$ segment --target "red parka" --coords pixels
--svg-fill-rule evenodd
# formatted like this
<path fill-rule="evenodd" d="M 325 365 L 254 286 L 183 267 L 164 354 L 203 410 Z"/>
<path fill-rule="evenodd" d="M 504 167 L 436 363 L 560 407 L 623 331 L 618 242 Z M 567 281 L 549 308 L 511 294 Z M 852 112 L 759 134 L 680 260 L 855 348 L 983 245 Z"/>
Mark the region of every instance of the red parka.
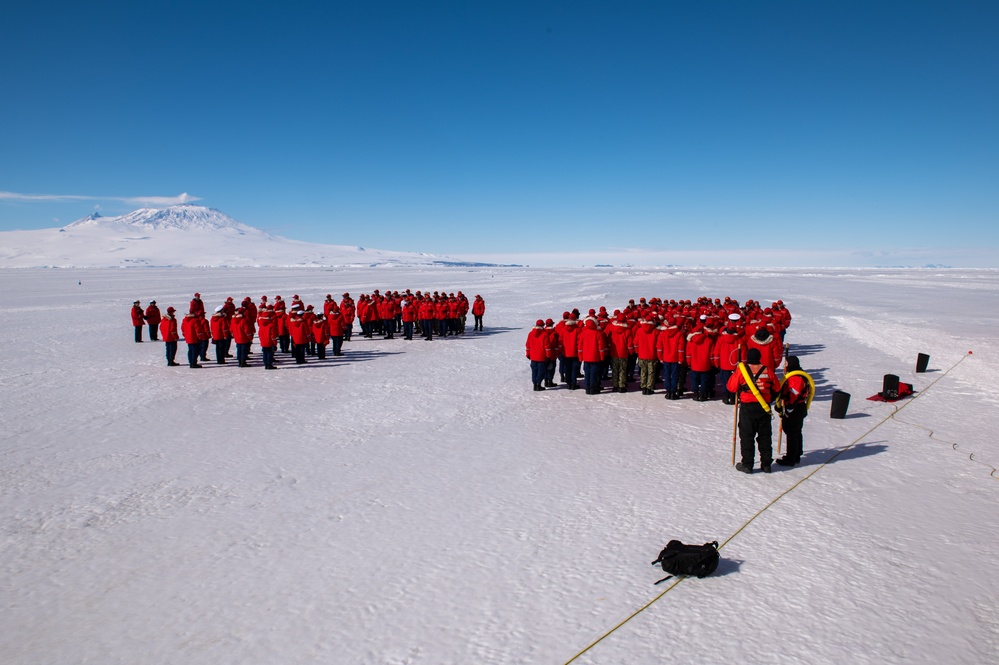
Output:
<path fill-rule="evenodd" d="M 144 317 L 144 313 L 140 305 L 134 304 L 131 310 L 131 318 L 133 326 L 140 326 L 144 325 L 145 321 Z"/>
<path fill-rule="evenodd" d="M 657 333 L 655 323 L 648 321 L 640 324 L 634 332 L 634 347 L 639 359 L 648 361 L 657 360 L 656 349 L 656 345 Z"/>
<path fill-rule="evenodd" d="M 309 332 L 308 327 L 302 317 L 293 315 L 288 320 L 289 331 L 293 342 L 296 346 L 306 345 L 309 341 Z"/>
<path fill-rule="evenodd" d="M 674 323 L 669 323 L 659 327 L 656 345 L 658 359 L 664 363 L 671 363 L 675 362 L 682 363 L 685 361 L 686 338 L 680 327 Z"/>
<path fill-rule="evenodd" d="M 744 344 L 744 335 L 732 327 L 724 331 L 716 338 L 712 356 L 712 362 L 714 366 L 722 370 L 730 371 L 735 369 L 740 361 L 745 361 Z"/>
<path fill-rule="evenodd" d="M 632 331 L 626 322 L 618 321 L 607 323 L 607 326 L 604 331 L 607 337 L 609 351 L 612 358 L 626 358 L 632 353 Z"/>
<path fill-rule="evenodd" d="M 551 352 L 551 344 L 550 331 L 546 330 L 543 325 L 537 325 L 528 333 L 526 344 L 526 357 L 532 361 L 547 361 Z"/>
<path fill-rule="evenodd" d="M 188 344 L 194 344 L 200 341 L 198 330 L 198 316 L 188 313 L 184 318 L 181 324 L 181 330 L 184 340 Z"/>
<path fill-rule="evenodd" d="M 153 302 L 145 309 L 145 317 L 147 325 L 155 326 L 159 325 L 162 319 L 160 310 Z"/>
<path fill-rule="evenodd" d="M 698 327 L 687 336 L 685 357 L 687 364 L 691 371 L 698 372 L 706 372 L 712 370 L 711 357 L 713 346 L 713 342 L 710 336 L 702 327 Z"/>
<path fill-rule="evenodd" d="M 277 332 L 276 315 L 272 314 L 269 310 L 261 310 L 258 315 L 257 322 L 258 328 L 257 333 L 260 346 L 263 348 L 276 346 Z"/>
<path fill-rule="evenodd" d="M 603 332 L 599 330 L 593 320 L 586 320 L 584 328 L 578 336 L 577 345 L 577 355 L 582 362 L 592 363 L 593 362 L 601 362 L 606 359 L 607 353 L 606 341 Z"/>
<path fill-rule="evenodd" d="M 568 358 L 578 358 L 578 353 L 579 337 L 582 327 L 574 320 L 569 320 L 562 330 L 560 337 L 561 343 L 561 354 Z"/>
<path fill-rule="evenodd" d="M 760 373 L 755 382 L 761 396 L 768 404 L 772 402 L 776 396 L 779 389 L 779 384 L 776 379 L 776 375 L 765 365 L 747 365 L 751 377 L 756 377 Z M 731 376 L 726 385 L 729 392 L 739 393 L 739 401 L 746 404 L 757 403 L 758 401 L 749 388 L 741 371 L 737 369 Z"/>
<path fill-rule="evenodd" d="M 164 342 L 174 342 L 179 341 L 178 327 L 178 323 L 176 319 L 173 315 L 168 313 L 167 316 L 162 319 L 159 325 L 160 329 L 160 336 Z"/>
<path fill-rule="evenodd" d="M 237 310 L 237 312 L 230 323 L 230 329 L 233 341 L 237 344 L 245 344 L 252 343 L 253 335 L 249 322 L 241 310 Z"/>
<path fill-rule="evenodd" d="M 215 313 L 211 318 L 210 322 L 211 326 L 211 337 L 213 341 L 219 341 L 227 339 L 231 337 L 228 318 L 223 311 Z"/>

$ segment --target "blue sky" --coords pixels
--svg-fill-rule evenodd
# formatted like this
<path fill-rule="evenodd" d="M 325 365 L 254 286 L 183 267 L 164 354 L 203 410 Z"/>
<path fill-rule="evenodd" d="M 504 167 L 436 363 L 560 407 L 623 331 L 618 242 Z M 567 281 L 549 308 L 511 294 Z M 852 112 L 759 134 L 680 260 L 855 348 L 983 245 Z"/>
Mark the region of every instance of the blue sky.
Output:
<path fill-rule="evenodd" d="M 153 2 L 27 3 L 0 9 L 3 100 L 0 112 L 0 230 L 58 227 L 96 210 L 114 215 L 185 193 L 246 223 L 288 237 L 316 242 L 483 257 L 636 255 L 717 257 L 727 263 L 742 255 L 777 265 L 940 264 L 999 268 L 999 2 L 452 2 L 350 2 L 306 3 Z"/>

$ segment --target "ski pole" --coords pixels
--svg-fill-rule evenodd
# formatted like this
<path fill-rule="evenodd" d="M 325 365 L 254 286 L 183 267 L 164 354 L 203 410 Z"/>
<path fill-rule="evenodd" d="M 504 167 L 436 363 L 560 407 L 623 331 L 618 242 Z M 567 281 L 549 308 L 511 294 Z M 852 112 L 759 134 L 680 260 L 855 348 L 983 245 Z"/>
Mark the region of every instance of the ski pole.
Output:
<path fill-rule="evenodd" d="M 732 442 L 732 465 L 735 465 L 737 431 L 739 402 L 738 393 L 737 391 L 734 409 L 734 418 Z"/>
<path fill-rule="evenodd" d="M 781 452 L 781 446 L 783 426 L 783 420 L 781 417 L 779 428 L 777 446 L 777 455 L 779 456 Z"/>

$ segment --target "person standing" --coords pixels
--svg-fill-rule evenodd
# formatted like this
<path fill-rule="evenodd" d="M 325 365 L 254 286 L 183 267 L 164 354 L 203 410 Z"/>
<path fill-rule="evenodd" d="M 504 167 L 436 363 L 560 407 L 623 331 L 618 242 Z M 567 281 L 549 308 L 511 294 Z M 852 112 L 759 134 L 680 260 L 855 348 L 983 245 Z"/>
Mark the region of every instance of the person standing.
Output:
<path fill-rule="evenodd" d="M 190 301 L 189 312 L 194 314 L 195 316 L 199 316 L 205 313 L 205 307 L 199 293 L 195 292 L 193 299 Z"/>
<path fill-rule="evenodd" d="M 807 374 L 801 370 L 800 362 L 798 356 L 789 356 L 786 361 L 785 370 L 785 377 L 780 387 L 777 409 L 781 419 L 781 427 L 787 438 L 787 450 L 784 456 L 775 461 L 782 466 L 792 467 L 799 463 L 803 452 L 803 425 L 811 398 L 811 383 Z"/>
<path fill-rule="evenodd" d="M 355 317 L 356 310 L 354 302 L 349 293 L 347 292 L 342 294 L 342 299 L 340 305 L 340 310 L 343 318 L 344 326 L 344 341 L 350 341 L 352 334 L 352 327 Z"/>
<path fill-rule="evenodd" d="M 211 338 L 211 325 L 203 312 L 196 320 L 198 334 L 200 342 L 200 360 L 206 363 L 209 359 L 207 354 Z"/>
<path fill-rule="evenodd" d="M 311 336 L 312 342 L 315 346 L 317 358 L 324 361 L 326 357 L 326 347 L 329 343 L 330 333 L 330 329 L 327 319 L 321 314 L 317 314 L 313 319 L 311 325 Z"/>
<path fill-rule="evenodd" d="M 473 331 L 483 331 L 483 318 L 485 311 L 485 302 L 481 295 L 476 295 L 471 308 L 474 320 Z"/>
<path fill-rule="evenodd" d="M 586 394 L 591 395 L 599 394 L 601 390 L 601 379 L 603 367 L 607 354 L 606 342 L 604 334 L 597 326 L 595 319 L 587 317 L 583 330 L 579 334 L 577 342 L 577 356 L 583 365 L 584 383 Z"/>
<path fill-rule="evenodd" d="M 215 347 L 217 364 L 225 364 L 228 351 L 228 346 L 231 335 L 229 327 L 229 320 L 224 305 L 219 305 L 210 320 L 211 340 Z"/>
<path fill-rule="evenodd" d="M 148 326 L 149 334 L 150 341 L 158 341 L 157 331 L 162 318 L 161 313 L 154 300 L 151 300 L 144 314 L 146 322 Z"/>
<path fill-rule="evenodd" d="M 252 343 L 253 335 L 247 316 L 246 307 L 240 306 L 237 310 L 230 323 L 230 329 L 233 341 L 236 346 L 236 353 L 237 365 L 240 367 L 248 367 L 249 349 Z"/>
<path fill-rule="evenodd" d="M 181 332 L 187 347 L 188 362 L 190 368 L 201 368 L 202 366 L 198 362 L 201 346 L 199 327 L 198 320 L 199 316 L 190 311 L 184 318 L 181 324 Z"/>
<path fill-rule="evenodd" d="M 691 333 L 687 335 L 685 357 L 691 374 L 692 398 L 696 401 L 708 401 L 710 373 L 712 366 L 711 362 L 713 341 L 703 324 L 698 324 Z"/>
<path fill-rule="evenodd" d="M 737 370 L 729 379 L 727 386 L 730 391 L 737 394 L 739 405 L 738 430 L 741 447 L 741 461 L 736 464 L 736 470 L 749 474 L 753 472 L 755 453 L 755 448 L 759 447 L 761 467 L 765 473 L 771 473 L 772 453 L 772 430 L 770 405 L 777 394 L 779 386 L 769 367 L 762 362 L 759 348 L 750 348 L 747 353 L 747 364 L 740 363 Z"/>
<path fill-rule="evenodd" d="M 553 319 L 549 318 L 545 320 L 545 330 L 548 335 L 548 357 L 545 364 L 544 379 L 544 387 L 556 387 L 554 380 L 554 375 L 556 371 L 556 362 L 562 342 L 560 337 L 555 328 L 555 324 Z"/>
<path fill-rule="evenodd" d="M 627 369 L 629 356 L 633 347 L 632 332 L 627 322 L 626 314 L 620 313 L 615 316 L 615 321 L 608 323 L 605 332 L 610 353 L 611 363 L 612 392 L 619 393 L 627 393 Z"/>
<path fill-rule="evenodd" d="M 533 391 L 541 391 L 545 390 L 543 383 L 545 376 L 546 365 L 551 352 L 550 335 L 546 329 L 544 320 L 539 319 L 528 335 L 526 342 L 526 356 L 530 361 Z"/>
<path fill-rule="evenodd" d="M 262 357 L 265 369 L 272 370 L 277 369 L 274 363 L 277 343 L 277 327 L 276 322 L 275 309 L 273 305 L 267 305 L 266 308 L 262 307 L 258 312 L 258 317 L 257 321 L 258 325 L 257 336 L 261 347 Z"/>
<path fill-rule="evenodd" d="M 685 358 L 686 338 L 682 328 L 672 315 L 668 315 L 661 326 L 657 328 L 658 334 L 656 340 L 657 357 L 664 369 L 664 386 L 666 390 L 665 398 L 672 400 L 678 399 L 680 392 L 680 368 Z"/>
<path fill-rule="evenodd" d="M 640 383 L 643 395 L 653 395 L 658 371 L 658 361 L 656 355 L 656 345 L 657 329 L 656 322 L 652 319 L 641 318 L 634 334 L 634 342 L 639 370 Z"/>
<path fill-rule="evenodd" d="M 289 318 L 288 325 L 292 343 L 292 353 L 295 360 L 296 364 L 306 364 L 305 356 L 309 340 L 309 331 L 307 325 L 302 316 L 302 310 L 292 310 Z"/>
<path fill-rule="evenodd" d="M 414 332 L 415 324 L 419 315 L 417 302 L 413 296 L 409 295 L 402 300 L 402 313 L 403 337 L 407 340 L 412 340 Z"/>
<path fill-rule="evenodd" d="M 728 380 L 737 367 L 738 363 L 743 360 L 744 336 L 737 324 L 741 317 L 737 314 L 729 315 L 727 327 L 718 336 L 714 345 L 712 361 L 715 367 L 719 370 L 720 380 L 722 387 L 722 400 L 724 404 L 735 405 L 735 395 L 728 391 L 727 384 Z"/>
<path fill-rule="evenodd" d="M 141 307 L 139 299 L 133 302 L 133 306 L 131 310 L 131 318 L 134 329 L 134 341 L 137 343 L 142 343 L 142 329 L 145 323 L 144 313 Z"/>
<path fill-rule="evenodd" d="M 560 347 L 559 351 L 560 371 L 569 390 L 578 390 L 578 381 L 577 374 L 579 369 L 578 344 L 581 328 L 578 324 L 578 315 L 572 312 L 565 320 L 565 325 L 560 334 Z"/>
<path fill-rule="evenodd" d="M 175 360 L 179 338 L 178 327 L 178 323 L 175 317 L 175 309 L 169 306 L 166 311 L 166 316 L 161 319 L 160 324 L 160 330 L 161 336 L 165 344 L 165 353 L 167 362 L 167 366 L 180 366 Z"/>
<path fill-rule="evenodd" d="M 346 325 L 345 320 L 341 310 L 334 304 L 330 309 L 326 318 L 329 328 L 331 350 L 334 357 L 343 355 L 342 346 L 345 339 Z"/>

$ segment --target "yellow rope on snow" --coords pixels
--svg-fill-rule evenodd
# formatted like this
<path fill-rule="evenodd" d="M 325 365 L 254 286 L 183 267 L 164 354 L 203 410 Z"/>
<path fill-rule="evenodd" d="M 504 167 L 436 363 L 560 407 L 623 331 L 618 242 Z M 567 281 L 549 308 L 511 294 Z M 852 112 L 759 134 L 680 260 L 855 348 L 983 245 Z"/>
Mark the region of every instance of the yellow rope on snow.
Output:
<path fill-rule="evenodd" d="M 721 550 L 756 519 L 785 496 L 809 479 L 842 454 L 855 446 L 882 425 L 921 396 L 940 380 L 946 376 L 968 356 L 962 356 L 954 365 L 938 377 L 922 390 L 892 412 L 848 445 L 843 448 L 780 494 L 753 515 L 717 548 Z M 635 617 L 660 599 L 686 579 L 686 576 L 681 576 L 670 586 L 587 646 L 564 664 L 569 665 Z M 996 479 L 996 472 L 994 468 L 991 476 Z"/>

